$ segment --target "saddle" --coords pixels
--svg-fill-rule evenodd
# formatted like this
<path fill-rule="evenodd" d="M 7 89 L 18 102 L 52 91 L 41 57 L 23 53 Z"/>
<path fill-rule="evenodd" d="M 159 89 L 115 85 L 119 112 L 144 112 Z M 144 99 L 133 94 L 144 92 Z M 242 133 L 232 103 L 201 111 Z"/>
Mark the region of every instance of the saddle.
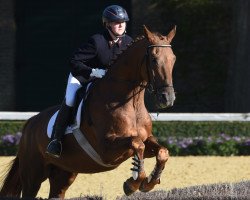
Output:
<path fill-rule="evenodd" d="M 86 111 L 87 107 L 86 105 L 87 103 L 87 98 L 93 86 L 92 82 L 85 85 L 79 89 L 78 90 L 76 93 L 76 99 L 72 114 L 70 117 L 70 119 L 68 127 L 66 129 L 65 134 L 73 133 L 73 129 L 74 130 L 80 127 L 80 123 L 83 116 Z M 49 138 L 51 137 L 53 128 L 58 112 L 58 110 L 57 110 L 50 119 L 47 128 L 47 134 Z M 88 117 L 88 122 L 91 123 L 90 117 Z"/>

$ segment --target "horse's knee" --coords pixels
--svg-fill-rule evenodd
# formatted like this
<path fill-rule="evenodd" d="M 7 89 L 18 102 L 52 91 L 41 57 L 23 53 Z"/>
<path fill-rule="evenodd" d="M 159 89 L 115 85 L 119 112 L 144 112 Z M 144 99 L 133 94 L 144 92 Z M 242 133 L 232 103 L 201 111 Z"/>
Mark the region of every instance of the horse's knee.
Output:
<path fill-rule="evenodd" d="M 133 137 L 131 142 L 131 146 L 134 150 L 143 151 L 145 150 L 145 145 L 139 137 Z"/>
<path fill-rule="evenodd" d="M 163 148 L 160 148 L 157 156 L 157 160 L 160 162 L 163 162 L 164 163 L 168 160 L 169 156 L 169 152 L 167 148 L 161 147 Z"/>

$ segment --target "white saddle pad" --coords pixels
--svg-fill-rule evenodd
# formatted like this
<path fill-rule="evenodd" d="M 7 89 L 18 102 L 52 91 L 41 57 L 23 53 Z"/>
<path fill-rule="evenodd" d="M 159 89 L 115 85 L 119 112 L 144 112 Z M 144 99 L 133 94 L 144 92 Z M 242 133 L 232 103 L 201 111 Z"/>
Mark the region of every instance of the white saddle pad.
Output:
<path fill-rule="evenodd" d="M 81 113 L 83 104 L 83 100 L 82 100 L 77 110 L 76 118 L 74 120 L 74 124 L 70 126 L 67 127 L 65 133 L 65 134 L 69 134 L 74 132 L 72 131 L 80 127 L 81 117 Z M 47 128 L 47 134 L 49 138 L 51 138 L 52 132 L 56 117 L 57 117 L 58 111 L 56 111 L 49 121 Z"/>

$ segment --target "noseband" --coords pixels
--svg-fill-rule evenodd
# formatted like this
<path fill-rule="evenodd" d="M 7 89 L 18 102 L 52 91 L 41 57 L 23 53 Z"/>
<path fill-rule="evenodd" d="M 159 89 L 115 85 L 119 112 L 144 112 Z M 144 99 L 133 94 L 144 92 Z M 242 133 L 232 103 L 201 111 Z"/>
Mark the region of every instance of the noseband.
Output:
<path fill-rule="evenodd" d="M 171 48 L 171 45 L 169 44 L 163 44 L 161 45 L 150 45 L 147 47 L 146 58 L 146 64 L 148 79 L 148 87 L 151 92 L 157 92 L 158 90 L 164 87 L 173 87 L 173 85 L 169 85 L 161 87 L 161 88 L 157 88 L 156 85 L 155 77 L 153 76 L 151 63 L 149 59 L 149 49 L 155 47 L 161 47 L 166 48 L 164 47 Z"/>

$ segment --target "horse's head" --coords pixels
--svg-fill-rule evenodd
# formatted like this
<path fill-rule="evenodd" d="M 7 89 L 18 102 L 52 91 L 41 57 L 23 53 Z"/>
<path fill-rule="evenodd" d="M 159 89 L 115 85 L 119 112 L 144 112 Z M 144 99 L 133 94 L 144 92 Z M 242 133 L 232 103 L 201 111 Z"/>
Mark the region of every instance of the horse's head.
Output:
<path fill-rule="evenodd" d="M 175 94 L 173 86 L 172 76 L 172 72 L 176 58 L 173 52 L 170 44 L 176 32 L 176 27 L 174 27 L 166 37 L 157 33 L 153 33 L 148 30 L 146 26 L 144 26 L 144 33 L 146 38 L 149 42 L 147 49 L 147 71 L 148 81 L 152 86 L 155 93 L 157 97 L 159 107 L 162 108 L 173 106 L 175 98 Z"/>

